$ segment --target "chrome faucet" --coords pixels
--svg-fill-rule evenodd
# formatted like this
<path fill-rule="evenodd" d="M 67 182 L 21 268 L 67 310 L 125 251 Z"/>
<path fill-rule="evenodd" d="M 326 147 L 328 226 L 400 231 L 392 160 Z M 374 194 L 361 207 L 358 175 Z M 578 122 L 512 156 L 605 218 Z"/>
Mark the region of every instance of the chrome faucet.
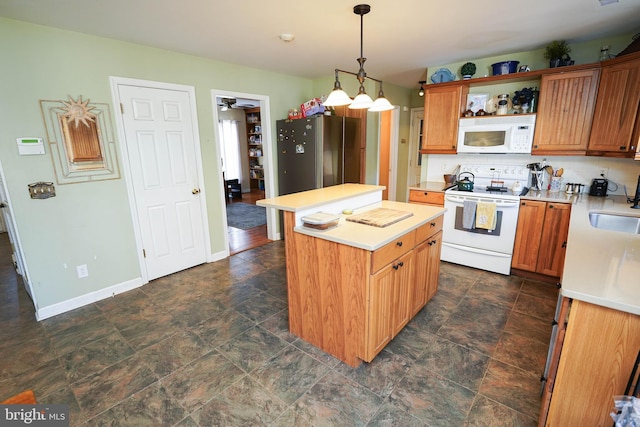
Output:
<path fill-rule="evenodd" d="M 633 200 L 633 205 L 630 207 L 636 209 L 640 209 L 640 174 L 638 177 L 638 181 L 635 193 Z"/>

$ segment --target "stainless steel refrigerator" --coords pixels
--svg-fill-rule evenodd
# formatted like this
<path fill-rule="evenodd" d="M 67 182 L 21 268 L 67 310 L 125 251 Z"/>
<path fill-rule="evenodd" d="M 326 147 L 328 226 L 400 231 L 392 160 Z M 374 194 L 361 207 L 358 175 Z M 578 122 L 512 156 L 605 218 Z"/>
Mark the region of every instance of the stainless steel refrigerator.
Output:
<path fill-rule="evenodd" d="M 278 157 L 278 171 L 279 195 L 282 195 L 345 183 L 360 183 L 361 161 L 360 134 L 360 119 L 335 116 L 315 116 L 307 118 L 292 120 L 277 120 L 278 139 L 277 143 Z"/>

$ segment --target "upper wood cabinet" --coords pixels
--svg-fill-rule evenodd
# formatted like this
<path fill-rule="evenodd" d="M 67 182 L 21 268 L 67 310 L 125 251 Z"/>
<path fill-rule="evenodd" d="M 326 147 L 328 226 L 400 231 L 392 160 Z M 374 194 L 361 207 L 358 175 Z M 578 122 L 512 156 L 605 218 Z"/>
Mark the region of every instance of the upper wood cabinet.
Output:
<path fill-rule="evenodd" d="M 588 148 L 588 154 L 613 157 L 633 157 L 637 150 L 639 141 L 640 115 L 640 53 L 635 53 L 610 60 L 603 63 L 594 116 Z"/>
<path fill-rule="evenodd" d="M 424 121 L 422 146 L 420 151 L 424 153 L 447 154 L 455 154 L 456 150 L 458 133 L 458 121 L 462 114 L 469 88 L 468 85 L 448 85 L 444 86 L 436 85 L 431 85 L 425 90 L 424 101 Z"/>
<path fill-rule="evenodd" d="M 535 155 L 585 155 L 587 149 L 595 105 L 596 92 L 600 70 L 596 68 L 591 69 L 542 75 L 540 94 L 532 152 Z"/>

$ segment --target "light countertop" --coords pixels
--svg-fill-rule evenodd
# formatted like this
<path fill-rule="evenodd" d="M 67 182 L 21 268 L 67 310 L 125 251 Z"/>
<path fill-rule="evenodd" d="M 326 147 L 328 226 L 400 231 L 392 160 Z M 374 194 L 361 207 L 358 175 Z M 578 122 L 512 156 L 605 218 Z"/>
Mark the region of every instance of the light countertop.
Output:
<path fill-rule="evenodd" d="M 342 215 L 336 227 L 322 231 L 311 229 L 301 225 L 294 228 L 296 232 L 307 235 L 367 250 L 373 251 L 381 247 L 408 232 L 421 226 L 443 214 L 447 210 L 439 207 L 383 200 L 354 210 L 353 214 L 361 213 L 379 207 L 411 212 L 412 216 L 386 227 L 378 227 L 346 221 L 347 215 Z"/>
<path fill-rule="evenodd" d="M 431 181 L 423 181 L 415 185 L 409 186 L 409 190 L 429 191 L 434 192 L 444 192 L 448 188 L 455 184 L 446 184 L 445 182 Z"/>
<path fill-rule="evenodd" d="M 324 206 L 328 204 L 343 201 L 347 201 L 356 197 L 382 191 L 386 187 L 382 186 L 359 184 L 343 184 L 296 193 L 285 195 L 267 199 L 258 200 L 255 204 L 270 208 L 274 208 L 286 211 L 298 212 Z"/>
<path fill-rule="evenodd" d="M 573 198 L 567 247 L 563 274 L 561 291 L 564 296 L 622 311 L 640 315 L 640 235 L 600 229 L 592 227 L 589 220 L 589 212 L 594 211 L 640 216 L 640 211 L 631 209 L 624 196 L 593 197 L 583 193 Z M 560 194 L 554 193 L 560 198 Z"/>

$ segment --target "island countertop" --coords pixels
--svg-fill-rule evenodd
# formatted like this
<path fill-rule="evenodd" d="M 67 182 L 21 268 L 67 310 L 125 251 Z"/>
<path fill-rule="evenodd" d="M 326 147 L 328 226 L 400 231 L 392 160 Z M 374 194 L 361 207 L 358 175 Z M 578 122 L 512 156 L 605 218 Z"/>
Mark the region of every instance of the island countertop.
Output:
<path fill-rule="evenodd" d="M 438 207 L 383 200 L 352 211 L 354 215 L 378 208 L 384 208 L 413 213 L 412 216 L 385 227 L 379 227 L 347 221 L 348 215 L 342 215 L 336 227 L 321 231 L 299 225 L 294 228 L 295 232 L 350 246 L 372 251 L 378 249 L 405 234 L 443 215 L 446 209 Z"/>
<path fill-rule="evenodd" d="M 638 210 L 631 209 L 624 196 L 594 197 L 582 194 L 573 200 L 561 291 L 564 296 L 633 314 L 640 315 L 640 235 L 596 228 L 591 225 L 589 219 L 589 212 L 605 212 L 638 216 Z"/>
<path fill-rule="evenodd" d="M 356 208 L 348 205 L 347 202 L 351 199 L 360 196 L 380 192 L 385 188 L 384 186 L 357 184 L 343 184 L 295 193 L 257 201 L 256 205 L 288 211 L 298 212 L 324 206 L 330 203 L 334 203 L 344 201 L 346 207 Z"/>

